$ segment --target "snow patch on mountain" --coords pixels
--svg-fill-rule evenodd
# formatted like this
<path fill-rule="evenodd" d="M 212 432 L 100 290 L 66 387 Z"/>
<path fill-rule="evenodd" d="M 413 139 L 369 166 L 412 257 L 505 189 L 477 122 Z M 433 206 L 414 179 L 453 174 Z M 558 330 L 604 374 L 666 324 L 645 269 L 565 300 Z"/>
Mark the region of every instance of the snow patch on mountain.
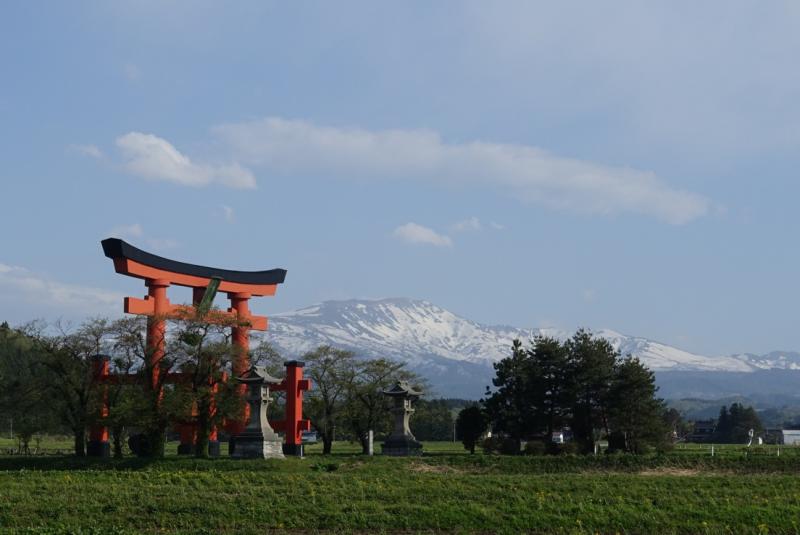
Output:
<path fill-rule="evenodd" d="M 328 301 L 292 312 L 271 316 L 269 340 L 288 355 L 297 356 L 322 344 L 354 349 L 363 356 L 381 356 L 403 360 L 413 367 L 434 367 L 445 373 L 449 362 L 469 363 L 487 367 L 509 355 L 512 341 L 516 338 L 526 340 L 540 334 L 566 339 L 573 333 L 551 329 L 524 329 L 507 326 L 483 325 L 461 317 L 428 301 L 399 298 L 393 299 Z M 768 368 L 800 369 L 800 354 L 784 352 L 771 353 L 760 357 L 755 355 L 711 356 L 699 355 L 644 338 L 625 335 L 609 329 L 601 329 L 593 332 L 605 338 L 624 355 L 630 354 L 639 358 L 653 371 L 715 371 L 746 372 Z"/>

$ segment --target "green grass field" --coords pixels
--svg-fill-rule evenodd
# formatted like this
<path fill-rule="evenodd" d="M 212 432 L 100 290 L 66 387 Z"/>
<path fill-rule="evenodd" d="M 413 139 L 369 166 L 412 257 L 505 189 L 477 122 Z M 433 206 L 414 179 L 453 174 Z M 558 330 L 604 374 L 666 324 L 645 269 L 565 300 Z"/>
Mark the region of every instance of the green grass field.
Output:
<path fill-rule="evenodd" d="M 738 446 L 713 457 L 695 446 L 660 456 L 543 457 L 467 455 L 458 443 L 425 443 L 426 455 L 420 458 L 360 457 L 356 444 L 336 443 L 332 456 L 320 456 L 318 446 L 309 447 L 307 458 L 263 461 L 199 460 L 171 456 L 156 462 L 132 458 L 117 460 L 89 460 L 57 455 L 0 457 L 0 527 L 6 531 L 84 532 L 89 533 L 157 531 L 255 533 L 270 531 L 423 532 L 442 530 L 455 532 L 672 533 L 800 533 L 800 456 L 793 450 L 744 456 Z"/>

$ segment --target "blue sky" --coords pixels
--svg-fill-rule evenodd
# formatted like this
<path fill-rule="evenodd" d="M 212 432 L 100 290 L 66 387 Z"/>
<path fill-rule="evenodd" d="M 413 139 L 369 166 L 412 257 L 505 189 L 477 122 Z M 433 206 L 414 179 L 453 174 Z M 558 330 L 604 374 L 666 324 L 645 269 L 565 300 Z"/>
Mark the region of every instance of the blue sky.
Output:
<path fill-rule="evenodd" d="M 235 269 L 287 268 L 290 274 L 276 296 L 253 304 L 266 315 L 328 299 L 401 296 L 427 299 L 478 322 L 521 326 L 606 327 L 710 354 L 799 349 L 797 215 L 800 136 L 799 3 L 707 2 L 491 2 L 98 2 L 5 3 L 0 14 L 0 226 L 0 316 L 12 322 L 120 313 L 121 296 L 143 294 L 141 282 L 115 275 L 98 242 L 115 234 L 146 250 L 185 261 Z M 172 300 L 188 300 L 188 292 L 176 289 Z"/>

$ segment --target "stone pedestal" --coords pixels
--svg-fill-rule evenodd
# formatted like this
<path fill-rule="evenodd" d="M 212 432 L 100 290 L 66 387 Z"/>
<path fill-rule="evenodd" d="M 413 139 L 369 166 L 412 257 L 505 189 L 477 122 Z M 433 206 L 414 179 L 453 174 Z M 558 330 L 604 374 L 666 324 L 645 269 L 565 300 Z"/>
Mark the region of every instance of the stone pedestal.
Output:
<path fill-rule="evenodd" d="M 399 437 L 389 436 L 382 444 L 382 454 L 392 456 L 409 456 L 422 455 L 422 451 L 423 447 L 421 443 L 416 440 L 413 436 L 407 437 Z"/>
<path fill-rule="evenodd" d="M 389 390 L 382 392 L 393 399 L 393 406 L 391 410 L 395 419 L 394 432 L 382 443 L 382 454 L 392 456 L 422 455 L 422 444 L 415 439 L 409 427 L 409 419 L 414 410 L 410 404 L 422 395 L 422 392 L 416 391 L 406 381 L 399 381 Z"/>
<path fill-rule="evenodd" d="M 235 449 L 232 455 L 233 458 L 284 458 L 282 441 L 280 437 L 273 432 L 271 437 L 266 436 L 250 435 L 245 431 L 236 437 Z"/>
<path fill-rule="evenodd" d="M 280 380 L 270 376 L 263 367 L 253 366 L 236 380 L 248 386 L 246 400 L 249 404 L 250 412 L 249 420 L 243 432 L 233 437 L 233 450 L 230 455 L 234 458 L 284 458 L 281 439 L 270 426 L 267 417 L 267 408 L 270 401 L 269 385 L 280 383 Z"/>

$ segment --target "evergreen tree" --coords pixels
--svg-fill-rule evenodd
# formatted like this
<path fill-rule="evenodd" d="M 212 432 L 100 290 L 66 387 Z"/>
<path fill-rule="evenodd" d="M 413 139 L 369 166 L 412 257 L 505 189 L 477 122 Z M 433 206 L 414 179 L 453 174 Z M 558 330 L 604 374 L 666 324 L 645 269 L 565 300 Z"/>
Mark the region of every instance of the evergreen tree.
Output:
<path fill-rule="evenodd" d="M 748 442 L 750 438 L 749 433 L 752 428 L 754 436 L 763 432 L 763 426 L 754 408 L 750 406 L 745 407 L 740 403 L 733 403 L 729 410 L 731 422 L 731 428 L 729 438 L 729 443 L 744 444 Z"/>
<path fill-rule="evenodd" d="M 752 406 L 745 407 L 741 403 L 735 402 L 728 407 L 721 407 L 714 440 L 721 443 L 746 444 L 749 440 L 749 432 L 752 428 L 755 436 L 761 434 L 764 428 L 757 413 Z"/>
<path fill-rule="evenodd" d="M 731 419 L 728 410 L 726 406 L 721 406 L 714 435 L 714 441 L 721 443 L 731 443 L 731 430 L 732 432 Z"/>
<path fill-rule="evenodd" d="M 529 354 L 531 361 L 531 367 L 530 390 L 533 397 L 532 403 L 535 414 L 534 418 L 538 429 L 544 429 L 546 433 L 546 440 L 549 441 L 554 431 L 561 429 L 565 425 L 571 404 L 571 396 L 574 391 L 574 387 L 569 368 L 569 357 L 566 347 L 557 339 L 550 337 L 536 337 L 533 341 Z"/>
<path fill-rule="evenodd" d="M 496 389 L 493 393 L 487 386 L 486 397 L 483 403 L 490 418 L 494 432 L 504 434 L 518 441 L 531 429 L 535 429 L 535 416 L 530 381 L 531 360 L 528 352 L 523 347 L 519 340 L 514 340 L 512 346 L 512 355 L 494 364 L 495 378 L 491 381 Z"/>
<path fill-rule="evenodd" d="M 642 453 L 646 447 L 664 443 L 669 435 L 663 417 L 665 410 L 663 400 L 656 398 L 655 375 L 637 359 L 629 356 L 616 366 L 611 387 L 608 396 L 608 414 L 610 427 L 621 441 L 621 446 L 627 453 Z"/>
<path fill-rule="evenodd" d="M 474 454 L 476 444 L 486 430 L 488 423 L 486 415 L 479 406 L 474 405 L 465 408 L 460 411 L 456 420 L 456 436 L 461 439 L 465 449 Z"/>
<path fill-rule="evenodd" d="M 581 329 L 565 344 L 569 355 L 573 391 L 571 395 L 574 401 L 571 422 L 574 436 L 583 452 L 592 452 L 597 435 L 603 433 L 608 434 L 608 398 L 614 376 L 615 367 L 619 354 L 606 339 L 594 336 L 588 331 Z"/>

